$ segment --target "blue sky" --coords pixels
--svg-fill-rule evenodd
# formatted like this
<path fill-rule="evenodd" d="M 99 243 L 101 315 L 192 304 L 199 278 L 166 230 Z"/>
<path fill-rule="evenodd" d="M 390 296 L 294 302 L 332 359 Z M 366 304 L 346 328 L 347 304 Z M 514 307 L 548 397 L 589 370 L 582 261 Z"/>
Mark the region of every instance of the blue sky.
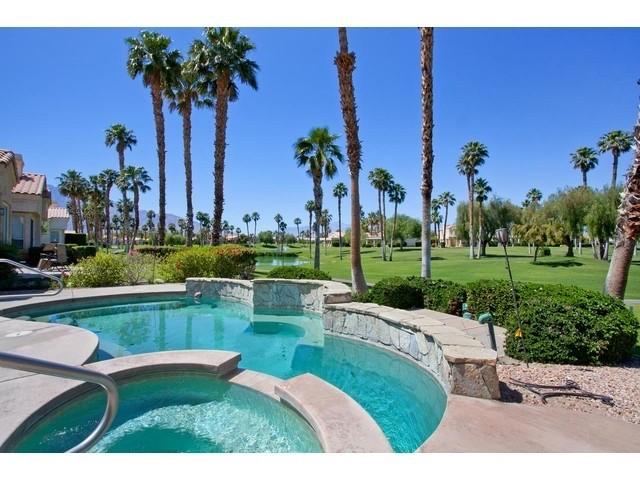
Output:
<path fill-rule="evenodd" d="M 520 202 L 528 189 L 535 186 L 547 195 L 562 186 L 579 184 L 580 174 L 569 166 L 569 154 L 580 146 L 594 146 L 600 134 L 613 129 L 632 129 L 636 116 L 639 90 L 636 84 L 640 71 L 634 61 L 640 41 L 640 29 L 435 29 L 435 140 L 434 192 L 452 191 L 460 201 L 465 197 L 465 181 L 454 169 L 462 145 L 471 139 L 486 143 L 491 156 L 479 174 L 489 180 L 495 194 Z M 119 121 L 135 131 L 139 143 L 127 156 L 127 164 L 144 165 L 155 179 L 157 175 L 154 126 L 149 92 L 138 79 L 129 79 L 125 67 L 127 49 L 123 38 L 137 34 L 137 29 L 4 29 L 0 29 L 4 73 L 0 77 L 2 112 L 0 119 L 0 147 L 23 153 L 28 171 L 45 173 L 52 184 L 61 172 L 74 167 L 87 175 L 118 166 L 116 152 L 104 146 L 104 128 Z M 311 180 L 294 164 L 292 142 L 315 126 L 327 126 L 345 141 L 333 57 L 337 48 L 337 29 L 242 29 L 258 46 L 253 57 L 260 65 L 258 93 L 243 87 L 239 100 L 230 106 L 225 184 L 226 200 L 224 218 L 238 227 L 245 212 L 259 211 L 267 229 L 278 211 L 292 227 L 294 216 L 305 218 L 304 203 L 312 197 Z M 362 204 L 367 212 L 377 209 L 375 193 L 365 180 L 369 169 L 386 167 L 409 192 L 401 211 L 418 217 L 420 210 L 420 92 L 418 29 L 349 29 L 350 48 L 358 55 L 355 81 L 363 154 Z M 194 209 L 211 212 L 213 193 L 213 112 L 205 109 L 193 117 Z M 167 138 L 167 212 L 182 215 L 185 209 L 181 119 L 165 111 Z M 160 29 L 184 52 L 200 29 Z M 607 154 L 589 175 L 590 185 L 601 186 L 610 181 L 611 161 Z M 349 182 L 346 164 L 333 181 L 325 182 L 325 202 L 336 219 L 338 210 L 329 190 L 338 181 Z M 141 208 L 157 210 L 157 180 L 141 202 Z M 624 173 L 632 158 L 630 153 L 622 158 L 619 172 Z"/>

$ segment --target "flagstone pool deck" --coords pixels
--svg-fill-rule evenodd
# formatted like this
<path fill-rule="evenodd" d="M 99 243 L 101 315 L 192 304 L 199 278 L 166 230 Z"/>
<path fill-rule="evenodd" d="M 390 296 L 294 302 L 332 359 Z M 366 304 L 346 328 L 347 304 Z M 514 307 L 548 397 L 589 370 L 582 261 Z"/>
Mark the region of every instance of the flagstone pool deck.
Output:
<path fill-rule="evenodd" d="M 547 406 L 531 406 L 449 394 L 444 418 L 432 436 L 419 448 L 418 452 L 640 452 L 640 426 L 599 415 L 580 413 Z M 179 295 L 186 294 L 185 284 L 143 285 L 142 286 L 87 289 L 66 289 L 58 295 L 0 302 L 0 350 L 32 355 L 37 357 L 80 365 L 90 361 L 96 347 L 94 334 L 85 335 L 76 328 L 63 325 L 49 325 L 34 329 L 34 323 L 27 320 L 5 318 L 1 315 L 16 316 L 21 307 L 42 305 L 54 301 L 82 305 L 93 299 L 121 298 L 120 299 Z M 11 386 L 21 381 L 21 375 L 7 375 L 7 369 L 0 370 L 0 416 L 5 418 L 12 406 L 20 403 L 20 396 L 30 397 L 34 394 Z M 73 353 L 70 344 L 85 346 Z M 41 340 L 36 343 L 26 341 L 29 337 Z M 449 327 L 454 328 L 454 319 L 450 319 Z M 33 333 L 20 335 L 25 330 Z M 4 428 L 0 418 L 0 430 Z"/>

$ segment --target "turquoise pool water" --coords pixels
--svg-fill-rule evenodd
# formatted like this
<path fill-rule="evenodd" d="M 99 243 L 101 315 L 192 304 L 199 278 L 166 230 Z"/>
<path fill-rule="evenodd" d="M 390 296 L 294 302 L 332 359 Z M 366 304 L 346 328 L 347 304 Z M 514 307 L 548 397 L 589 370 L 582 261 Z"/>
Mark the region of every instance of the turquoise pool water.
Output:
<path fill-rule="evenodd" d="M 276 453 L 285 452 L 322 452 L 321 447 L 311 427 L 294 411 L 255 391 L 220 380 L 210 375 L 182 373 L 148 377 L 127 383 L 120 387 L 121 405 L 117 417 L 109 431 L 89 452 L 127 453 L 133 451 L 151 453 L 205 452 L 237 453 L 264 452 Z M 104 393 L 100 392 L 87 395 L 62 407 L 39 424 L 14 448 L 15 452 L 64 452 L 84 439 L 95 427 L 103 412 L 105 403 Z"/>
<path fill-rule="evenodd" d="M 99 359 L 164 350 L 191 349 L 219 349 L 241 352 L 242 360 L 240 366 L 286 379 L 307 372 L 314 374 L 341 389 L 361 404 L 378 423 L 396 452 L 413 452 L 434 431 L 441 419 L 446 403 L 446 396 L 437 381 L 423 369 L 395 354 L 360 341 L 324 334 L 321 317 L 311 314 L 293 314 L 285 312 L 253 312 L 251 308 L 235 302 L 219 301 L 204 301 L 198 304 L 189 298 L 144 303 L 105 306 L 57 313 L 43 311 L 30 313 L 35 320 L 75 325 L 95 332 L 100 338 Z"/>

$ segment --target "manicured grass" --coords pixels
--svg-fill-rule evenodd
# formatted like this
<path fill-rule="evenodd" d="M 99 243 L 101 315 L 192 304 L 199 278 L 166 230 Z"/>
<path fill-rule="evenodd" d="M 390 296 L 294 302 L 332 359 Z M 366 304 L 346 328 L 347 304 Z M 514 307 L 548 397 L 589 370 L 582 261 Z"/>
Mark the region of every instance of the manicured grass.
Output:
<path fill-rule="evenodd" d="M 601 291 L 609 264 L 592 258 L 590 249 L 584 249 L 583 254 L 570 258 L 564 256 L 566 251 L 565 247 L 551 247 L 551 256 L 539 258 L 538 264 L 532 264 L 533 256 L 528 254 L 527 247 L 510 247 L 508 251 L 515 281 L 524 281 L 544 283 L 561 283 Z M 479 260 L 469 260 L 467 248 L 432 248 L 432 277 L 464 283 L 481 279 L 508 279 L 503 250 L 498 247 L 488 247 L 487 256 Z M 394 249 L 393 262 L 382 262 L 380 248 L 363 248 L 362 253 L 363 266 L 367 282 L 374 283 L 383 278 L 391 276 L 420 275 L 420 248 L 406 248 L 402 251 Z M 343 248 L 343 259 L 339 260 L 338 247 L 330 247 L 326 250 L 321 247 L 321 269 L 327 272 L 335 279 L 350 280 L 349 248 Z M 633 261 L 627 285 L 626 298 L 640 299 L 640 255 Z M 288 251 L 298 252 L 300 259 L 309 259 L 308 245 L 288 246 Z M 271 268 L 264 267 L 256 273 L 262 275 Z"/>

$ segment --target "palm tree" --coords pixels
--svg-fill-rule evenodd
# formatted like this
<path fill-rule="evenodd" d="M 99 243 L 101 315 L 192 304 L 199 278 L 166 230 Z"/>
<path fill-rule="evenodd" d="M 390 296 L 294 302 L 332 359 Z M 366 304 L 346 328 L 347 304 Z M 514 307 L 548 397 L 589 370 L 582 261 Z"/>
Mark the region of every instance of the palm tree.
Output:
<path fill-rule="evenodd" d="M 582 174 L 582 179 L 583 187 L 587 188 L 587 172 L 595 167 L 598 163 L 597 153 L 594 149 L 587 147 L 581 147 L 571 154 L 571 162 L 574 168 L 580 170 Z"/>
<path fill-rule="evenodd" d="M 250 236 L 249 229 L 249 224 L 252 220 L 252 218 L 250 214 L 244 214 L 242 220 L 246 225 L 247 231 L 247 238 L 251 237 Z"/>
<path fill-rule="evenodd" d="M 309 256 L 311 260 L 312 252 L 311 248 L 312 238 L 313 222 L 312 217 L 313 213 L 315 210 L 315 202 L 312 200 L 310 200 L 306 202 L 305 206 L 305 210 L 308 212 L 309 216 Z"/>
<path fill-rule="evenodd" d="M 300 218 L 296 217 L 293 221 L 297 228 L 297 238 L 299 242 L 300 236 L 300 226 L 302 222 L 302 221 Z"/>
<path fill-rule="evenodd" d="M 190 53 L 204 82 L 203 87 L 215 103 L 214 199 L 213 244 L 219 243 L 219 235 L 223 211 L 224 197 L 223 182 L 225 157 L 228 102 L 238 100 L 238 82 L 245 84 L 257 91 L 257 85 L 256 74 L 259 68 L 256 62 L 246 57 L 255 47 L 250 40 L 236 29 L 225 27 L 205 28 L 203 32 L 204 40 L 195 40 L 190 49 Z"/>
<path fill-rule="evenodd" d="M 479 216 L 479 224 L 478 247 L 477 258 L 479 258 L 483 252 L 482 248 L 483 246 L 482 240 L 483 236 L 483 203 L 488 199 L 488 195 L 492 190 L 487 181 L 483 178 L 477 178 L 474 183 L 474 188 L 475 198 L 478 202 Z"/>
<path fill-rule="evenodd" d="M 393 249 L 395 237 L 396 228 L 397 220 L 397 215 L 398 205 L 404 202 L 406 198 L 406 190 L 399 183 L 394 183 L 391 187 L 389 191 L 389 199 L 394 205 L 394 214 L 392 231 L 391 238 L 391 244 L 389 257 L 389 261 L 392 261 L 393 255 Z"/>
<path fill-rule="evenodd" d="M 132 130 L 128 130 L 124 124 L 114 124 L 105 130 L 105 146 L 110 147 L 115 146 L 117 151 L 120 171 L 125 168 L 125 149 L 133 150 L 131 148 L 137 144 L 137 139 Z"/>
<path fill-rule="evenodd" d="M 334 186 L 333 192 L 333 196 L 338 199 L 338 221 L 339 243 L 339 257 L 342 261 L 342 240 L 341 217 L 341 201 L 348 193 L 347 187 L 344 183 L 340 182 Z"/>
<path fill-rule="evenodd" d="M 122 222 L 120 217 L 118 215 L 114 215 L 111 219 L 111 222 L 113 226 L 113 230 L 115 231 L 116 235 L 116 245 L 120 244 L 119 243 L 119 233 L 121 225 Z"/>
<path fill-rule="evenodd" d="M 282 223 L 283 219 L 282 215 L 278 213 L 274 216 L 274 220 L 276 223 L 276 231 L 275 229 L 276 237 L 276 244 L 278 244 L 280 240 L 279 238 L 280 234 L 280 224 Z"/>
<path fill-rule="evenodd" d="M 260 216 L 258 212 L 253 212 L 251 215 L 251 219 L 253 220 L 254 224 L 254 242 L 257 242 L 257 222 L 260 218 Z"/>
<path fill-rule="evenodd" d="M 107 245 L 110 246 L 112 242 L 110 208 L 111 207 L 110 194 L 111 189 L 117 180 L 118 174 L 114 169 L 104 169 L 99 175 L 104 194 L 104 200 L 105 214 L 107 237 Z"/>
<path fill-rule="evenodd" d="M 361 146 L 359 138 L 355 96 L 352 76 L 355 69 L 356 58 L 355 53 L 348 50 L 348 41 L 346 28 L 338 27 L 339 50 L 336 54 L 334 62 L 337 67 L 339 84 L 341 109 L 344 121 L 351 183 L 351 243 L 350 248 L 352 287 L 355 293 L 363 293 L 367 291 L 367 286 L 362 266 L 361 255 L 361 208 L 359 194 L 359 176 L 361 168 Z"/>
<path fill-rule="evenodd" d="M 322 203 L 323 195 L 322 186 L 323 174 L 331 180 L 337 171 L 336 161 L 343 162 L 343 157 L 339 147 L 335 142 L 338 136 L 330 133 L 327 127 L 311 129 L 307 137 L 300 137 L 294 145 L 294 156 L 299 167 L 306 167 L 308 175 L 312 176 L 315 206 L 315 244 L 314 269 L 320 269 L 320 241 L 319 232 L 321 221 Z"/>
<path fill-rule="evenodd" d="M 630 268 L 637 241 L 640 237 L 640 190 L 640 109 L 634 130 L 635 158 L 628 171 L 625 185 L 622 195 L 622 200 L 618 210 L 619 214 L 617 221 L 615 243 L 614 250 L 605 282 L 605 291 L 611 295 L 623 299 L 625 292 Z"/>
<path fill-rule="evenodd" d="M 536 188 L 532 188 L 527 192 L 526 197 L 526 206 L 539 206 L 540 202 L 541 201 L 543 196 L 541 191 Z"/>
<path fill-rule="evenodd" d="M 321 224 L 323 231 L 324 242 L 325 250 L 325 257 L 327 253 L 327 242 L 330 222 L 332 221 L 332 216 L 327 209 L 323 209 L 321 215 Z"/>
<path fill-rule="evenodd" d="M 422 203 L 421 260 L 421 277 L 426 278 L 431 278 L 431 234 L 430 229 L 431 199 L 433 187 L 432 175 L 434 158 L 433 153 L 433 51 L 434 34 L 433 28 L 420 27 L 421 86 L 422 110 L 422 181 L 421 185 Z"/>
<path fill-rule="evenodd" d="M 612 174 L 611 187 L 615 189 L 617 181 L 617 177 L 618 161 L 620 154 L 625 153 L 631 150 L 633 143 L 633 137 L 631 133 L 619 130 L 615 130 L 605 134 L 599 139 L 598 144 L 599 153 L 603 154 L 609 151 L 611 152 L 613 159 Z"/>
<path fill-rule="evenodd" d="M 149 191 L 151 187 L 148 185 L 152 180 L 148 173 L 144 167 L 128 166 L 123 171 L 119 180 L 121 188 L 126 188 L 132 190 L 133 194 L 133 202 L 134 218 L 133 233 L 130 242 L 131 243 L 130 248 L 134 249 L 136 236 L 140 225 L 139 204 L 140 194 Z"/>
<path fill-rule="evenodd" d="M 177 225 L 179 229 L 180 233 L 180 235 L 184 236 L 186 231 L 187 231 L 187 223 L 185 219 L 181 218 L 180 217 L 177 221 Z"/>
<path fill-rule="evenodd" d="M 281 254 L 283 253 L 285 237 L 286 230 L 287 228 L 287 224 L 283 221 L 281 221 L 278 226 L 278 230 L 275 232 L 280 234 Z"/>
<path fill-rule="evenodd" d="M 58 187 L 61 194 L 70 198 L 70 202 L 72 218 L 73 228 L 76 233 L 82 232 L 81 207 L 81 200 L 85 194 L 88 184 L 87 180 L 82 177 L 81 173 L 75 170 L 68 170 L 57 177 Z"/>
<path fill-rule="evenodd" d="M 449 207 L 455 205 L 456 201 L 455 196 L 450 192 L 446 191 L 441 193 L 438 199 L 440 205 L 444 206 L 445 210 L 444 222 L 443 235 L 443 239 L 444 245 L 446 248 L 446 239 L 448 216 L 448 211 Z"/>
<path fill-rule="evenodd" d="M 208 214 L 199 210 L 196 214 L 196 219 L 200 225 L 200 240 L 201 246 L 206 240 L 206 236 L 208 231 L 210 227 L 210 218 Z"/>
<path fill-rule="evenodd" d="M 177 110 L 182 118 L 183 148 L 185 175 L 186 209 L 186 245 L 191 247 L 193 234 L 192 171 L 191 146 L 191 130 L 192 126 L 191 117 L 193 106 L 201 107 L 213 105 L 210 99 L 200 97 L 201 86 L 199 82 L 199 76 L 195 69 L 195 63 L 191 60 L 187 60 L 180 66 L 180 74 L 174 80 L 167 90 L 166 95 L 170 98 L 169 111 Z"/>
<path fill-rule="evenodd" d="M 380 232 L 381 236 L 381 253 L 383 261 L 386 261 L 386 252 L 385 229 L 386 220 L 385 209 L 385 194 L 389 189 L 393 182 L 393 176 L 386 170 L 382 168 L 375 168 L 368 174 L 368 179 L 370 183 L 378 192 L 378 208 L 381 224 Z"/>
<path fill-rule="evenodd" d="M 434 227 L 434 231 L 436 238 L 436 247 L 440 239 L 440 224 L 442 221 L 442 217 L 440 214 L 440 210 L 441 206 L 438 199 L 432 199 L 431 204 L 431 213 L 430 215 L 431 223 Z"/>
<path fill-rule="evenodd" d="M 473 221 L 474 199 L 474 190 L 475 176 L 478 172 L 478 167 L 483 164 L 488 156 L 488 151 L 485 145 L 477 141 L 470 141 L 462 147 L 462 154 L 458 161 L 457 166 L 458 171 L 461 175 L 465 175 L 467 181 L 468 201 L 469 233 L 469 259 L 475 258 L 474 243 Z"/>
<path fill-rule="evenodd" d="M 180 52 L 176 50 L 168 50 L 172 39 L 156 32 L 142 31 L 138 37 L 127 38 L 125 42 L 129 45 L 127 68 L 129 75 L 134 78 L 141 74 L 144 87 L 150 87 L 155 125 L 159 174 L 159 212 L 158 241 L 160 245 L 164 244 L 166 212 L 166 183 L 165 166 L 166 156 L 163 105 L 163 96 L 171 85 L 175 84 L 175 78 L 179 76 L 180 66 Z"/>

